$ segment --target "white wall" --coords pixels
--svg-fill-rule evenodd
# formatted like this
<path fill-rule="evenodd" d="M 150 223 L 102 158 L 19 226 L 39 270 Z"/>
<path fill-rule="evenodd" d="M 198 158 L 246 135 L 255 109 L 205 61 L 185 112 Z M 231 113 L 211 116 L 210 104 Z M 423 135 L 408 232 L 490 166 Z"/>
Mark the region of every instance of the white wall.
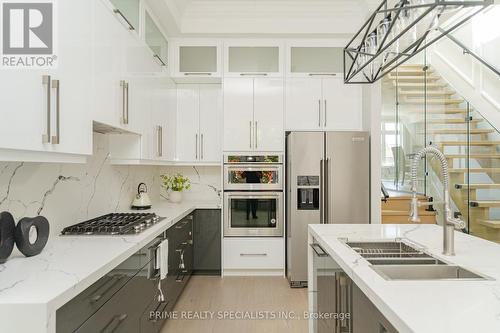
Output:
<path fill-rule="evenodd" d="M 464 55 L 462 49 L 444 36 L 435 46 L 430 49 L 430 63 L 468 102 L 497 128 L 500 128 L 500 77 L 496 75 L 469 55 Z M 491 64 L 500 70 L 500 30 L 497 25 L 500 20 L 500 6 L 496 5 L 477 15 L 469 22 L 452 34 L 470 49 L 484 58 Z"/>
<path fill-rule="evenodd" d="M 64 227 L 95 217 L 109 213 L 128 210 L 139 183 L 144 182 L 148 185 L 150 196 L 153 201 L 164 200 L 160 198 L 160 174 L 170 174 L 180 172 L 189 177 L 193 184 L 192 189 L 185 193 L 185 200 L 218 200 L 217 190 L 220 186 L 220 168 L 214 167 L 188 167 L 178 168 L 146 166 L 114 166 L 109 164 L 109 153 L 107 136 L 100 134 L 94 134 L 94 153 L 85 164 L 28 163 L 0 162 L 0 211 L 8 211 L 15 217 L 16 223 L 21 217 L 46 216 L 50 223 L 51 238 L 59 234 Z"/>

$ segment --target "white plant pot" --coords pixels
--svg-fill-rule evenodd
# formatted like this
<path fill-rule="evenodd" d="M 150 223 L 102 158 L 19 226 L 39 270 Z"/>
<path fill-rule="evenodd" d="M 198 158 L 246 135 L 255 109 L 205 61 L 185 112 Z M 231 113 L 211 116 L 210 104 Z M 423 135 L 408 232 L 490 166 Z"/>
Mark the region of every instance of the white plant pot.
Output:
<path fill-rule="evenodd" d="M 183 197 L 182 196 L 182 192 L 178 191 L 171 191 L 169 195 L 169 201 L 173 203 L 179 203 L 181 202 Z"/>

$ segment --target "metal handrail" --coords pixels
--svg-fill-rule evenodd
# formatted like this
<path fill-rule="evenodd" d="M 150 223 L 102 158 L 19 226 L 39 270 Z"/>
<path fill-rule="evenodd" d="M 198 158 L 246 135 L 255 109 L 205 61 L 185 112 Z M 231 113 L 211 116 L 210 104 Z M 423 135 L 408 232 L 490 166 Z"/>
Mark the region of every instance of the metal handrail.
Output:
<path fill-rule="evenodd" d="M 452 34 L 445 34 L 445 36 L 456 44 L 461 48 L 463 49 L 463 54 L 467 54 L 472 56 L 481 63 L 493 72 L 498 76 L 500 76 L 500 70 L 488 62 L 476 53 L 471 50 L 456 38 L 452 36 L 450 35 Z M 443 28 L 439 28 L 440 32 L 444 32 Z"/>

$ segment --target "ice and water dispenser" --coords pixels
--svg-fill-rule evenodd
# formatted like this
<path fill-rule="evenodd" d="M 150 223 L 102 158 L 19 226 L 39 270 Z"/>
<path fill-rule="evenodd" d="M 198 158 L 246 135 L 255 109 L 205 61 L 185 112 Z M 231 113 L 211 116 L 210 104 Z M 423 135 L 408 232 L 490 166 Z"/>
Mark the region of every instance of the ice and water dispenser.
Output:
<path fill-rule="evenodd" d="M 320 190 L 319 176 L 297 176 L 297 210 L 319 210 L 319 204 L 320 200 L 319 196 Z"/>

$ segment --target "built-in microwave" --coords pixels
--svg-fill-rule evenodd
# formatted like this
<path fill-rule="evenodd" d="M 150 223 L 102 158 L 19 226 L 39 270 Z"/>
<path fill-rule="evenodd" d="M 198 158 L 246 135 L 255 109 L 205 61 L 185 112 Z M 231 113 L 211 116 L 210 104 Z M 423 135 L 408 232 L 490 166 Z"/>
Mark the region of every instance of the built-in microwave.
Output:
<path fill-rule="evenodd" d="M 270 191 L 243 191 L 241 192 L 224 192 L 224 236 L 247 237 L 258 237 L 262 236 L 275 237 L 279 237 L 283 236 L 283 218 L 282 214 L 283 206 L 283 191 L 274 192 Z"/>
<path fill-rule="evenodd" d="M 259 156 L 233 155 L 225 156 L 224 167 L 224 191 L 231 190 L 243 191 L 248 190 L 254 191 L 259 190 L 283 190 L 283 164 L 281 155 Z"/>

